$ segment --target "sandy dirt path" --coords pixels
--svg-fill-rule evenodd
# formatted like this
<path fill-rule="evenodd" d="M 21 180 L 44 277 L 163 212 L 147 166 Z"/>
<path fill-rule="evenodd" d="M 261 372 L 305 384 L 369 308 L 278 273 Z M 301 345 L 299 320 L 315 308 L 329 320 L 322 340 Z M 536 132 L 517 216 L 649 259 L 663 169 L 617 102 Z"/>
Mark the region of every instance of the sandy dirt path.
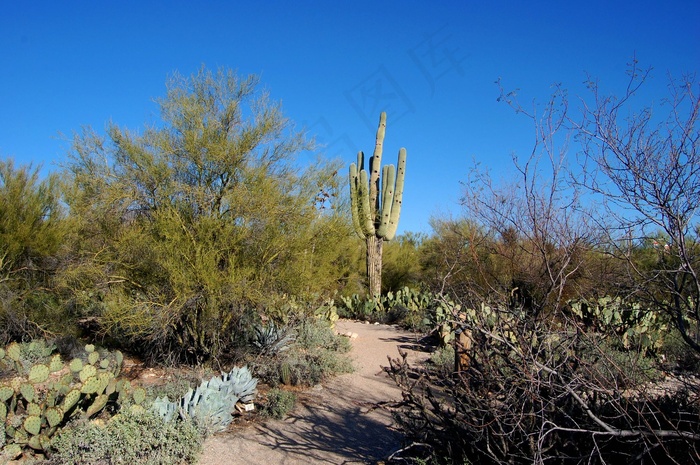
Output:
<path fill-rule="evenodd" d="M 352 340 L 352 355 L 356 369 L 355 373 L 340 376 L 323 385 L 312 388 L 301 398 L 292 414 L 284 420 L 237 429 L 208 438 L 204 444 L 200 465 L 232 465 L 360 464 L 377 463 L 401 447 L 401 435 L 391 427 L 392 421 L 388 411 L 369 408 L 373 403 L 400 399 L 401 393 L 380 367 L 388 365 L 387 356 L 398 357 L 398 347 L 409 352 L 409 360 L 416 361 L 424 359 L 426 354 L 419 352 L 416 335 L 385 325 L 372 325 L 340 320 L 336 328 L 341 334 L 352 332 L 359 336 Z"/>

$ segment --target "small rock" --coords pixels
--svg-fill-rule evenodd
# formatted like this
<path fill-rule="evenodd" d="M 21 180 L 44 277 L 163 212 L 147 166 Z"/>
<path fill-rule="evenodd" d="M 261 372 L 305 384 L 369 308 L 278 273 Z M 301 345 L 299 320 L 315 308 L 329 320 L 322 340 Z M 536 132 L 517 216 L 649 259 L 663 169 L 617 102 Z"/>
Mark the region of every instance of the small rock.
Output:
<path fill-rule="evenodd" d="M 350 333 L 350 336 L 348 336 L 352 339 L 354 339 L 358 338 L 358 334 L 356 333 Z"/>

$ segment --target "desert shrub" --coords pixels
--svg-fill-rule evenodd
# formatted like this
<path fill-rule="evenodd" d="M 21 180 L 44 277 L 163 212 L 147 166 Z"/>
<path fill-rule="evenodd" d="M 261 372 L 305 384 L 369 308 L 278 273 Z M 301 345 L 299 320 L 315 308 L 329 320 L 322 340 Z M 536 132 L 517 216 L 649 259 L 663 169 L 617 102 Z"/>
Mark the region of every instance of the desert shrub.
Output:
<path fill-rule="evenodd" d="M 540 322 L 494 307 L 488 315 L 483 312 L 468 314 L 462 324 L 471 334 L 472 346 L 464 360 L 460 351 L 461 372 L 448 374 L 437 371 L 427 375 L 410 367 L 405 358 L 392 361 L 387 370 L 403 391 L 403 401 L 397 404 L 396 419 L 413 443 L 429 444 L 433 457 L 445 457 L 448 463 L 510 463 L 514 464 L 573 463 L 691 463 L 700 460 L 697 450 L 700 427 L 700 412 L 696 402 L 698 387 L 679 379 L 671 385 L 659 385 L 653 365 L 654 358 L 637 358 L 625 352 L 614 353 L 596 336 L 584 332 L 573 322 L 566 320 Z"/>
<path fill-rule="evenodd" d="M 276 419 L 283 419 L 292 411 L 296 403 L 297 398 L 295 393 L 277 388 L 273 388 L 267 393 L 265 402 L 262 407 L 261 412 L 264 416 Z"/>
<path fill-rule="evenodd" d="M 700 372 L 700 356 L 697 351 L 688 345 L 677 332 L 671 332 L 665 340 L 661 353 L 663 356 L 663 365 L 666 370 L 681 373 L 685 372 L 696 373 Z"/>
<path fill-rule="evenodd" d="M 455 351 L 453 346 L 444 346 L 436 349 L 431 355 L 429 360 L 431 369 L 432 372 L 439 377 L 446 378 L 451 377 L 455 370 Z"/>
<path fill-rule="evenodd" d="M 395 293 L 407 287 L 416 288 L 420 287 L 422 280 L 422 276 L 420 262 L 421 245 L 427 238 L 423 233 L 416 233 L 406 232 L 387 242 L 383 246 L 382 269 L 382 293 L 393 292 Z"/>
<path fill-rule="evenodd" d="M 184 464 L 195 464 L 201 449 L 202 437 L 192 422 L 186 421 L 165 422 L 153 413 L 132 413 L 127 411 L 116 416 L 105 422 L 85 421 L 77 421 L 61 431 L 52 442 L 54 450 L 46 464 L 53 465 L 72 464 L 77 465 L 110 464 L 159 465 Z"/>
<path fill-rule="evenodd" d="M 663 378 L 663 372 L 657 358 L 648 355 L 640 351 L 621 349 L 619 342 L 610 342 L 617 339 L 612 337 L 600 338 L 589 335 L 596 342 L 597 346 L 582 347 L 580 356 L 586 360 L 590 366 L 589 376 L 604 385 L 614 385 L 620 389 L 631 388 L 645 384 L 658 381 Z"/>
<path fill-rule="evenodd" d="M 275 386 L 280 384 L 295 385 L 315 385 L 333 375 L 351 372 L 353 368 L 350 359 L 345 355 L 350 349 L 350 343 L 347 338 L 337 335 L 327 322 L 313 317 L 309 317 L 295 321 L 287 331 L 291 331 L 297 336 L 283 351 L 277 352 L 273 357 L 256 355 L 251 362 L 257 375 L 268 384 Z"/>
<path fill-rule="evenodd" d="M 59 305 L 51 291 L 51 281 L 57 268 L 59 251 L 65 237 L 65 224 L 59 198 L 58 177 L 53 174 L 40 181 L 39 170 L 28 166 L 16 167 L 11 160 L 0 160 L 0 344 L 40 337 L 59 329 L 64 329 L 65 324 L 71 321 L 64 309 Z"/>
<path fill-rule="evenodd" d="M 214 376 L 214 372 L 210 369 L 201 368 L 194 370 L 180 371 L 165 383 L 149 386 L 146 388 L 150 399 L 154 399 L 158 397 L 166 397 L 170 399 L 178 399 L 185 395 L 187 391 L 199 385 L 202 379 L 210 378 Z"/>
<path fill-rule="evenodd" d="M 351 346 L 347 338 L 338 336 L 330 326 L 325 322 L 312 319 L 307 319 L 299 323 L 296 329 L 297 335 L 297 343 L 300 348 L 305 351 L 311 351 L 319 349 L 342 353 L 346 353 L 350 350 Z"/>
<path fill-rule="evenodd" d="M 343 212 L 336 163 L 322 160 L 302 167 L 296 157 L 312 145 L 283 114 L 279 105 L 257 90 L 257 76 L 240 78 L 223 69 L 214 73 L 203 69 L 190 77 L 175 76 L 168 82 L 166 98 L 158 100 L 163 122 L 139 133 L 110 124 L 104 137 L 88 129 L 76 136 L 66 176 L 69 186 L 66 197 L 72 216 L 71 254 L 74 258 L 62 269 L 59 281 L 62 296 L 76 313 L 95 320 L 99 334 L 127 347 L 138 348 L 149 361 L 165 363 L 197 363 L 215 359 L 230 350 L 229 343 L 247 311 L 265 309 L 276 296 L 333 292 L 339 285 L 336 263 L 342 262 L 350 236 L 350 225 Z"/>
<path fill-rule="evenodd" d="M 287 352 L 278 363 L 281 379 L 285 377 L 285 366 L 288 366 L 291 372 L 291 384 L 314 385 L 331 376 L 353 371 L 351 360 L 345 355 L 351 349 L 348 339 L 337 335 L 325 322 L 312 319 L 308 319 L 300 324 L 297 329 L 297 338 L 295 350 Z"/>

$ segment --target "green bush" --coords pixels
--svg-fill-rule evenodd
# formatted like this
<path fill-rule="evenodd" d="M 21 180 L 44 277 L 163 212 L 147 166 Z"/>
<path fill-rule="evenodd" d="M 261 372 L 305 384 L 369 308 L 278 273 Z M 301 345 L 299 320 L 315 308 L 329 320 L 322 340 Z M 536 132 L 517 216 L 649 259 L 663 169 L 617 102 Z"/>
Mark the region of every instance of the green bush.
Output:
<path fill-rule="evenodd" d="M 700 372 L 700 354 L 687 344 L 675 330 L 665 339 L 662 351 L 664 368 L 669 371 L 685 372 L 696 373 Z"/>
<path fill-rule="evenodd" d="M 72 464 L 77 465 L 112 464 L 153 465 L 195 464 L 201 450 L 202 437 L 192 422 L 184 421 L 165 422 L 152 413 L 139 413 L 123 412 L 103 424 L 93 421 L 79 421 L 62 430 L 53 441 L 54 451 L 46 464 L 57 465 Z"/>
<path fill-rule="evenodd" d="M 296 339 L 289 345 L 288 349 L 271 357 L 259 356 L 250 361 L 257 376 L 272 386 L 276 386 L 280 384 L 295 385 L 314 385 L 333 375 L 352 372 L 353 368 L 351 360 L 345 355 L 350 349 L 350 343 L 346 338 L 336 335 L 332 328 L 324 321 L 309 317 L 291 324 L 290 329 L 296 335 Z"/>
<path fill-rule="evenodd" d="M 56 302 L 50 291 L 51 281 L 56 271 L 58 262 L 56 258 L 64 239 L 66 229 L 60 202 L 57 176 L 52 175 L 40 181 L 38 169 L 27 166 L 16 167 L 11 160 L 0 160 L 0 344 L 5 344 L 13 340 L 23 340 L 43 336 L 46 332 L 61 329 L 70 319 Z"/>
<path fill-rule="evenodd" d="M 311 145 L 282 113 L 280 106 L 256 90 L 258 77 L 239 78 L 233 72 L 201 70 L 190 77 L 174 76 L 167 85 L 167 95 L 159 101 L 163 122 L 141 132 L 133 131 L 110 124 L 104 137 L 88 129 L 75 138 L 66 180 L 70 184 L 66 198 L 72 220 L 71 252 L 77 257 L 62 270 L 60 282 L 64 297 L 77 312 L 95 320 L 98 331 L 126 347 L 137 348 L 148 361 L 164 363 L 202 363 L 223 356 L 248 309 L 263 310 L 276 296 L 329 293 L 338 289 L 338 266 L 349 247 L 350 225 L 342 210 L 337 163 L 323 160 L 301 167 L 295 158 Z"/>
<path fill-rule="evenodd" d="M 447 346 L 441 347 L 431 354 L 430 359 L 429 358 L 432 370 L 439 376 L 447 378 L 453 374 L 455 370 L 455 353 L 454 348 L 451 344 Z"/>
<path fill-rule="evenodd" d="M 640 351 L 619 349 L 619 343 L 603 340 L 597 342 L 597 346 L 590 351 L 583 349 L 582 356 L 590 361 L 590 377 L 605 385 L 614 385 L 620 389 L 631 388 L 650 382 L 658 381 L 663 378 L 663 374 L 659 367 L 659 363 L 655 358 L 647 355 Z"/>
<path fill-rule="evenodd" d="M 296 403 L 297 398 L 295 393 L 277 388 L 274 388 L 268 392 L 266 401 L 262 408 L 261 412 L 264 416 L 276 419 L 283 419 L 292 411 Z"/>

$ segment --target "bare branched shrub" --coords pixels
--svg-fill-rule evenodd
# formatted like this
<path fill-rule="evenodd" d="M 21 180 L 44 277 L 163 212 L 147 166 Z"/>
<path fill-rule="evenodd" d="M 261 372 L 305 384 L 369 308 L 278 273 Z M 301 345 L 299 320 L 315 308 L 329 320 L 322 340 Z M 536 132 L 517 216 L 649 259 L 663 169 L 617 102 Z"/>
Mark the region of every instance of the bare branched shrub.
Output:
<path fill-rule="evenodd" d="M 670 97 L 654 107 L 635 101 L 651 70 L 642 70 L 635 59 L 630 65 L 628 85 L 621 96 L 604 95 L 596 81 L 590 78 L 591 103 L 584 103 L 582 118 L 570 121 L 582 145 L 580 186 L 585 188 L 601 202 L 604 208 L 594 217 L 607 235 L 607 248 L 610 254 L 623 263 L 632 283 L 632 292 L 651 305 L 670 314 L 686 343 L 700 352 L 700 234 L 698 210 L 700 198 L 700 90 L 695 76 L 669 81 Z M 653 247 L 655 253 L 643 255 Z"/>
<path fill-rule="evenodd" d="M 502 92 L 501 98 L 534 123 L 536 137 L 532 153 L 523 159 L 515 157 L 516 179 L 503 183 L 486 172 L 476 169 L 465 186 L 464 203 L 467 220 L 443 222 L 436 231 L 439 238 L 428 243 L 428 269 L 436 271 L 433 285 L 461 304 L 452 315 L 452 326 L 461 337 L 456 338 L 457 367 L 451 377 L 409 367 L 405 359 L 392 360 L 387 370 L 403 391 L 403 402 L 397 404 L 396 417 L 415 444 L 450 463 L 626 463 L 700 463 L 700 409 L 698 381 L 694 376 L 664 376 L 656 345 L 643 341 L 646 330 L 673 332 L 659 315 L 669 314 L 687 345 L 698 350 L 700 307 L 698 206 L 700 202 L 700 161 L 698 157 L 700 101 L 694 79 L 672 82 L 668 117 L 659 120 L 651 109 L 621 113 L 647 76 L 633 65 L 626 93 L 619 99 L 600 95 L 596 82 L 591 82 L 594 100 L 584 111 L 581 122 L 570 117 L 567 93 L 558 86 L 548 104 L 528 110 L 518 102 L 514 93 Z M 625 302 L 628 308 L 609 306 L 599 313 L 573 311 L 574 302 Z M 582 146 L 583 164 L 571 168 L 568 150 L 572 138 Z"/>
<path fill-rule="evenodd" d="M 509 311 L 495 311 L 490 315 L 477 315 L 468 325 L 475 335 L 470 366 L 464 371 L 447 378 L 410 367 L 405 358 L 393 360 L 387 371 L 403 390 L 403 401 L 397 405 L 396 417 L 413 442 L 431 445 L 436 456 L 445 458 L 450 463 L 507 463 L 518 464 L 573 463 L 700 463 L 700 431 L 697 384 L 674 378 L 672 385 L 660 387 L 653 373 L 626 370 L 620 363 L 620 354 L 614 355 L 601 336 L 586 333 L 571 321 L 533 326 Z"/>

